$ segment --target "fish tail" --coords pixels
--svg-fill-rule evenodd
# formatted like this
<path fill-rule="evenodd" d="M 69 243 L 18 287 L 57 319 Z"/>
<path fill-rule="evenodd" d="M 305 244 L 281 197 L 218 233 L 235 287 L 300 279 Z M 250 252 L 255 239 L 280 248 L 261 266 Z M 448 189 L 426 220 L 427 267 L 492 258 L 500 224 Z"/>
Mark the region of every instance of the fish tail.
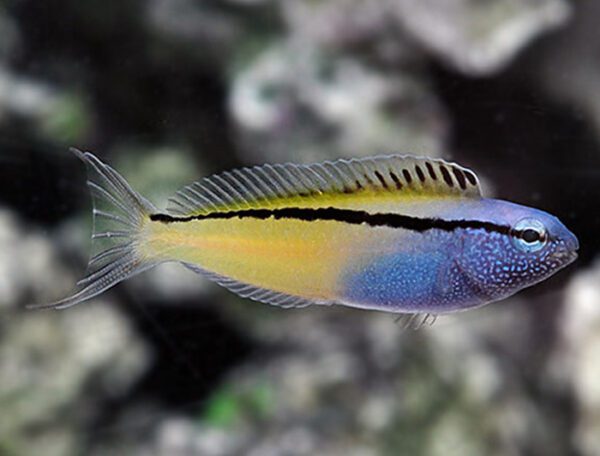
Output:
<path fill-rule="evenodd" d="M 148 201 L 140 195 L 111 167 L 103 163 L 91 153 L 72 148 L 71 151 L 86 164 L 88 175 L 87 183 L 93 198 L 93 221 L 92 252 L 85 277 L 76 284 L 82 288 L 71 296 L 56 302 L 29 306 L 35 309 L 63 309 L 93 298 L 122 281 L 154 266 L 160 262 L 155 258 L 151 258 L 139 248 L 144 242 L 144 227 L 150 220 L 150 214 L 157 212 L 156 208 Z"/>

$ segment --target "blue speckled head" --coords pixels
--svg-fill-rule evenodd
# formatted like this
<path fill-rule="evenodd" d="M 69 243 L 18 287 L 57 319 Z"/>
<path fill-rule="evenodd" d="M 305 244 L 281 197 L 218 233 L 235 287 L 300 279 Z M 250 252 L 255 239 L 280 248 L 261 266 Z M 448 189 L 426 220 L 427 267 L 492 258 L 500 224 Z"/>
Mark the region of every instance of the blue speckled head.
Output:
<path fill-rule="evenodd" d="M 504 298 L 547 278 L 577 259 L 578 239 L 555 217 L 543 211 L 503 201 L 490 199 L 481 199 L 472 210 L 476 211 L 478 219 L 509 228 L 509 232 L 504 234 L 496 231 L 477 230 L 464 237 L 462 253 L 457 259 L 458 266 L 470 284 L 484 301 L 492 301 Z"/>
<path fill-rule="evenodd" d="M 502 299 L 545 279 L 575 260 L 579 246 L 577 239 L 557 218 L 542 211 L 499 200 L 478 198 L 441 202 L 436 206 L 430 205 L 425 208 L 430 212 L 420 214 L 422 224 L 412 229 L 391 229 L 388 233 L 389 237 L 375 237 L 367 250 L 368 254 L 349 265 L 342 275 L 341 296 L 346 305 L 397 312 L 411 312 L 445 313 L 479 306 Z"/>

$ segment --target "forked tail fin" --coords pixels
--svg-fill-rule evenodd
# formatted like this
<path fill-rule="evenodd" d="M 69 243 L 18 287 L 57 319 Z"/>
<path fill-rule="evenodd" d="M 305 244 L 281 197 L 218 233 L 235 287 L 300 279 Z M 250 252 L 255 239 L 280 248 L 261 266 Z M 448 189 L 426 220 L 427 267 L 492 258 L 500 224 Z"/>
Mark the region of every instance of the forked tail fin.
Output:
<path fill-rule="evenodd" d="M 28 306 L 35 309 L 48 308 L 60 309 L 66 308 L 92 298 L 120 282 L 157 264 L 158 263 L 140 253 L 139 248 L 144 224 L 149 221 L 149 215 L 158 211 L 152 204 L 132 189 L 130 185 L 111 167 L 103 163 L 91 153 L 71 149 L 86 165 L 88 173 L 88 185 L 93 198 L 93 221 L 92 252 L 88 266 L 87 275 L 76 284 L 82 288 L 71 296 L 53 303 Z"/>

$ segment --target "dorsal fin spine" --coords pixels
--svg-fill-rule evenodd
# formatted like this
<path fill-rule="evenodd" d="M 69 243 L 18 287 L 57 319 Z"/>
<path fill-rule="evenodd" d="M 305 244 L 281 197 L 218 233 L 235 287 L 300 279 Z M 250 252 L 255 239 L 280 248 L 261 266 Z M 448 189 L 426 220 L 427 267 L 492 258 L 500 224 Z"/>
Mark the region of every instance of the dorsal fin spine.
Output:
<path fill-rule="evenodd" d="M 305 181 L 306 177 L 302 173 L 299 167 L 294 165 L 285 171 L 291 176 L 296 184 L 293 185 L 298 185 L 298 194 L 305 198 L 310 199 L 314 199 L 315 189 L 311 185 L 307 185 Z"/>
<path fill-rule="evenodd" d="M 260 190 L 256 187 L 242 171 L 242 170 L 237 169 L 232 171 L 233 176 L 234 175 L 244 183 L 247 187 L 248 186 L 250 194 L 257 200 L 261 199 L 261 194 Z"/>
<path fill-rule="evenodd" d="M 269 165 L 265 165 L 266 169 L 270 170 L 271 174 L 277 181 L 277 184 L 281 187 L 284 197 L 286 194 L 290 194 L 294 192 L 294 188 L 285 180 L 281 174 L 281 167 L 276 165 L 271 165 L 267 164 Z"/>
<path fill-rule="evenodd" d="M 238 198 L 243 201 L 246 206 L 250 206 L 250 201 L 247 195 L 249 192 L 242 182 L 240 182 L 238 178 L 230 172 L 224 172 L 221 177 L 228 182 L 231 186 L 231 187 L 235 189 L 236 195 L 239 195 Z M 246 193 L 246 196 L 243 194 Z"/>
<path fill-rule="evenodd" d="M 366 182 L 364 179 L 354 168 L 348 161 L 343 161 L 343 169 L 341 169 L 345 176 L 348 181 L 349 188 L 353 191 L 359 191 L 365 189 Z"/>
<path fill-rule="evenodd" d="M 184 208 L 194 207 L 195 200 L 188 195 L 187 193 L 188 191 L 193 193 L 195 191 L 191 188 L 184 189 L 186 190 L 184 191 L 180 191 L 176 194 L 186 200 L 182 202 Z M 209 201 L 210 205 L 215 208 L 217 207 L 213 204 L 213 203 Z"/>
<path fill-rule="evenodd" d="M 173 200 L 173 211 L 180 215 L 190 215 L 214 211 L 235 210 L 262 207 L 277 207 L 288 204 L 285 200 L 292 199 L 296 205 L 301 199 L 303 205 L 317 203 L 327 194 L 343 196 L 365 191 L 369 197 L 378 193 L 387 198 L 386 194 L 390 195 L 424 197 L 434 195 L 438 197 L 480 197 L 480 191 L 476 175 L 471 171 L 456 164 L 442 160 L 393 155 L 368 158 L 330 161 L 306 165 L 281 164 L 258 166 L 239 169 L 206 178 L 179 191 Z M 115 181 L 112 185 L 121 186 L 121 181 Z"/>
<path fill-rule="evenodd" d="M 346 161 L 343 162 L 351 176 L 351 177 L 354 182 L 354 184 L 358 183 L 359 184 L 361 188 L 365 188 L 367 184 L 366 180 L 363 175 L 364 174 L 358 173 L 356 169 L 350 165 L 350 162 Z M 357 184 L 357 190 L 359 189 Z"/>
<path fill-rule="evenodd" d="M 280 171 L 283 175 L 281 180 L 288 180 L 289 184 L 288 185 L 296 189 L 300 192 L 307 193 L 308 191 L 299 179 L 293 174 L 289 168 L 294 169 L 297 167 L 293 166 L 286 167 L 282 165 L 275 165 Z"/>
<path fill-rule="evenodd" d="M 213 187 L 221 189 L 222 193 L 228 194 L 230 200 L 232 200 L 236 208 L 241 208 L 245 206 L 247 207 L 248 203 L 242 194 L 237 191 L 225 178 L 225 176 L 213 175 L 215 176 L 211 176 L 210 180 L 213 184 Z"/>
<path fill-rule="evenodd" d="M 188 205 L 191 203 L 196 202 L 196 205 L 200 204 L 203 208 L 204 206 L 206 211 L 214 210 L 218 210 L 218 206 L 210 199 L 204 195 L 200 193 L 200 189 L 196 185 L 192 185 L 187 188 L 189 194 L 186 194 L 187 197 Z"/>
<path fill-rule="evenodd" d="M 347 187 L 346 183 L 347 179 L 344 176 L 341 170 L 337 169 L 331 162 L 327 162 L 322 165 L 322 168 L 324 171 L 331 179 L 333 181 L 339 182 L 339 184 L 336 189 L 341 192 L 347 192 Z"/>
<path fill-rule="evenodd" d="M 346 170 L 341 166 L 336 168 L 335 166 L 331 165 L 329 167 L 331 171 L 337 174 L 341 180 L 342 184 L 342 191 L 346 193 L 352 192 L 357 190 L 353 179 L 348 174 Z"/>
<path fill-rule="evenodd" d="M 313 185 L 315 178 L 311 175 L 314 174 L 306 170 L 304 166 L 297 166 L 292 168 L 296 174 L 297 178 L 302 184 L 304 188 L 308 195 L 312 195 L 321 191 L 318 185 L 318 179 L 316 180 L 317 184 Z"/>
<path fill-rule="evenodd" d="M 266 166 L 262 167 L 255 167 L 255 172 L 261 177 L 261 181 L 273 192 L 276 198 L 280 198 L 285 197 L 285 193 L 283 192 L 281 188 L 273 178 L 273 176 L 268 174 L 266 170 Z"/>
<path fill-rule="evenodd" d="M 272 199 L 277 197 L 277 195 L 269 185 L 261 179 L 259 175 L 257 175 L 257 169 L 260 168 L 255 166 L 250 169 L 249 177 L 252 177 L 256 182 L 262 194 L 266 195 L 266 199 Z"/>
<path fill-rule="evenodd" d="M 202 190 L 201 191 L 205 193 L 211 198 L 218 203 L 217 206 L 227 206 L 228 202 L 224 200 L 218 195 L 209 187 L 211 184 L 210 178 L 208 178 L 198 187 Z"/>
<path fill-rule="evenodd" d="M 210 199 L 202 194 L 202 186 L 196 183 L 186 188 L 186 189 L 195 197 L 209 205 L 213 210 L 218 210 L 218 206 Z M 194 199 L 186 195 L 188 200 L 193 203 Z"/>
<path fill-rule="evenodd" d="M 175 196 L 170 198 L 169 201 L 169 211 L 178 215 L 184 215 L 190 209 L 186 206 L 176 197 L 179 193 L 178 192 Z M 177 207 L 173 207 L 174 204 Z"/>
<path fill-rule="evenodd" d="M 206 191 L 211 192 L 209 193 L 215 195 L 222 200 L 224 205 L 233 205 L 238 207 L 238 202 L 229 194 L 222 189 L 221 186 L 217 185 L 214 181 L 215 176 L 211 176 L 204 181 L 204 187 Z"/>
<path fill-rule="evenodd" d="M 314 165 L 318 174 L 319 174 L 325 183 L 329 182 L 333 184 L 333 190 L 339 192 L 343 191 L 343 187 L 340 184 L 339 180 L 335 178 L 335 176 L 331 174 L 327 168 L 327 163 L 323 164 L 319 163 L 319 164 Z M 323 189 L 326 191 L 326 187 Z"/>
<path fill-rule="evenodd" d="M 303 166 L 302 169 L 304 171 L 311 176 L 315 176 L 314 177 L 318 183 L 318 191 L 321 193 L 325 193 L 327 190 L 327 183 L 317 171 L 312 167 L 307 166 Z"/>

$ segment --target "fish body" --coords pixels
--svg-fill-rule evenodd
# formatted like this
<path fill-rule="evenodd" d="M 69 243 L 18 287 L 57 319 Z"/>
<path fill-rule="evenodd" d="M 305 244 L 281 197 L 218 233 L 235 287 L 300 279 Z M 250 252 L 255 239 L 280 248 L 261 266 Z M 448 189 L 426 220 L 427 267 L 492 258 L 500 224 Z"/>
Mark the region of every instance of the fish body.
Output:
<path fill-rule="evenodd" d="M 477 177 L 469 170 L 445 161 L 403 156 L 390 156 L 356 160 L 342 160 L 311 165 L 268 165 L 238 170 L 207 178 L 181 190 L 172 200 L 167 212 L 161 212 L 133 190 L 119 174 L 89 153 L 76 152 L 88 165 L 96 216 L 110 223 L 104 232 L 97 227 L 96 239 L 104 242 L 93 259 L 90 275 L 82 281 L 83 289 L 71 297 L 49 306 L 66 307 L 90 298 L 131 275 L 162 262 L 177 261 L 242 296 L 285 307 L 297 307 L 312 304 L 334 304 L 399 313 L 445 313 L 471 308 L 504 298 L 541 281 L 572 262 L 577 256 L 578 240 L 556 217 L 539 210 L 504 201 L 481 197 Z"/>

